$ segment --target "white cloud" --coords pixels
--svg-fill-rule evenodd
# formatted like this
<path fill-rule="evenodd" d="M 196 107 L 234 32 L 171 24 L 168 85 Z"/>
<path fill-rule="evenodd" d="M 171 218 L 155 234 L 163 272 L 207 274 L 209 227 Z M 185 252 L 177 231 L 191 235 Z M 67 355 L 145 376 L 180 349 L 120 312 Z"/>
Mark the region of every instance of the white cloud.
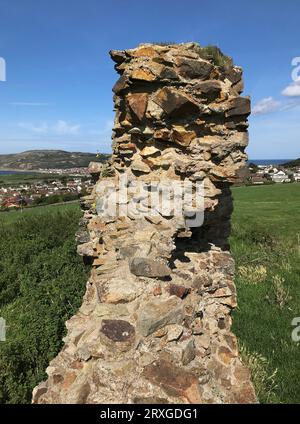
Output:
<path fill-rule="evenodd" d="M 296 81 L 287 86 L 281 93 L 283 95 L 289 97 L 300 97 L 300 81 Z"/>
<path fill-rule="evenodd" d="M 81 127 L 79 124 L 70 124 L 63 120 L 58 120 L 57 122 L 51 125 L 45 122 L 39 124 L 35 124 L 30 122 L 19 122 L 18 125 L 19 127 L 31 132 L 38 134 L 59 135 L 78 135 Z"/>
<path fill-rule="evenodd" d="M 77 124 L 75 125 L 68 124 L 66 121 L 60 120 L 54 125 L 53 130 L 59 135 L 76 135 L 78 134 L 80 129 L 80 125 Z"/>
<path fill-rule="evenodd" d="M 267 114 L 275 111 L 279 109 L 281 105 L 281 102 L 277 100 L 272 97 L 268 97 L 261 100 L 257 103 L 254 106 L 252 110 L 253 115 L 258 115 Z"/>

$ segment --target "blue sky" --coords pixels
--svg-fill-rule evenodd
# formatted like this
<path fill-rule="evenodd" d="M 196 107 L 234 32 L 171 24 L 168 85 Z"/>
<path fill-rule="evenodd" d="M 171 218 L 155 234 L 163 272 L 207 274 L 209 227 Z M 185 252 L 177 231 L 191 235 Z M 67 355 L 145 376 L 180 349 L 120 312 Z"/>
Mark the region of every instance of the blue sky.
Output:
<path fill-rule="evenodd" d="M 111 88 L 118 77 L 108 53 L 110 49 L 132 48 L 142 42 L 168 41 L 177 42 L 198 41 L 201 45 L 216 44 L 227 54 L 233 57 L 236 64 L 244 68 L 245 88 L 244 95 L 251 95 L 254 114 L 250 117 L 250 142 L 248 153 L 252 159 L 267 158 L 289 158 L 300 157 L 300 83 L 292 81 L 292 59 L 300 56 L 300 2 L 293 0 L 254 0 L 250 2 L 239 0 L 215 0 L 211 2 L 199 0 L 154 0 L 150 2 L 133 0 L 102 1 L 98 0 L 0 0 L 0 56 L 6 60 L 6 82 L 0 82 L 0 153 L 18 152 L 31 149 L 62 149 L 76 151 L 109 152 L 113 116 L 112 93 Z"/>

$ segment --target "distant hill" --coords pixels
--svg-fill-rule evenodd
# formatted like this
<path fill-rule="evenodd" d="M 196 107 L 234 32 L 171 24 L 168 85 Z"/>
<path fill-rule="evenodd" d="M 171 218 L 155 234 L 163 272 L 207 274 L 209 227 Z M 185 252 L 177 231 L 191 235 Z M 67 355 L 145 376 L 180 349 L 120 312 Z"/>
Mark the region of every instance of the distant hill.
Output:
<path fill-rule="evenodd" d="M 287 162 L 287 163 L 281 165 L 287 168 L 296 168 L 300 167 L 300 158 L 299 158 L 297 159 L 296 159 L 292 161 Z"/>
<path fill-rule="evenodd" d="M 96 157 L 96 154 L 90 153 L 74 152 L 70 152 L 58 150 L 32 150 L 16 154 L 0 155 L 0 169 L 5 170 L 5 169 L 24 170 L 34 170 L 50 168 L 50 169 L 57 168 L 64 169 L 78 167 L 87 167 L 91 161 L 104 162 L 110 157 L 106 154 L 102 154 Z"/>

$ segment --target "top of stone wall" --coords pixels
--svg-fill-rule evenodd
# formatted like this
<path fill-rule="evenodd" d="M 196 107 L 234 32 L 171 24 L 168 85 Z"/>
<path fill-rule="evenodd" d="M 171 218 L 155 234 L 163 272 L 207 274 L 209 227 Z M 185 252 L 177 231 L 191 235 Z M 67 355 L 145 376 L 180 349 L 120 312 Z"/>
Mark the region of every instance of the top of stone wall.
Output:
<path fill-rule="evenodd" d="M 221 50 L 215 46 L 200 47 L 198 43 L 189 42 L 191 43 L 173 44 L 164 45 L 158 44 L 140 44 L 137 48 L 122 50 L 111 50 L 110 54 L 113 60 L 117 64 L 115 68 L 119 74 L 123 74 L 126 67 L 129 62 L 133 64 L 143 61 L 145 64 L 145 76 L 140 80 L 151 82 L 159 79 L 186 82 L 191 82 L 191 80 L 203 80 L 211 78 L 223 80 L 227 78 L 234 84 L 240 81 L 242 76 L 242 70 L 239 66 L 234 66 L 231 58 L 223 54 Z M 131 77 L 138 80 L 140 76 L 132 74 Z M 148 66 L 152 67 L 151 72 L 148 73 L 146 69 L 150 70 Z"/>
<path fill-rule="evenodd" d="M 232 59 L 222 53 L 220 49 L 214 46 L 202 47 L 197 43 L 167 44 L 141 44 L 137 48 L 110 52 L 111 57 L 116 63 L 115 68 L 121 76 L 113 87 L 115 108 L 120 111 L 116 116 L 114 130 L 113 154 L 112 158 L 114 167 L 119 172 L 125 171 L 138 161 L 141 172 L 151 169 L 159 174 L 159 163 L 170 167 L 169 176 L 174 178 L 181 173 L 179 162 L 185 165 L 196 161 L 201 168 L 211 179 L 230 182 L 235 180 L 238 172 L 245 164 L 247 157 L 244 150 L 248 143 L 247 118 L 250 113 L 250 98 L 239 96 L 243 90 L 242 68 L 234 65 Z M 172 160 L 168 162 L 167 157 L 158 159 L 149 157 L 158 154 L 159 149 L 163 155 L 168 155 L 168 148 L 178 148 L 180 152 L 172 151 Z M 170 170 L 175 167 L 174 175 Z M 142 149 L 146 146 L 147 154 Z"/>

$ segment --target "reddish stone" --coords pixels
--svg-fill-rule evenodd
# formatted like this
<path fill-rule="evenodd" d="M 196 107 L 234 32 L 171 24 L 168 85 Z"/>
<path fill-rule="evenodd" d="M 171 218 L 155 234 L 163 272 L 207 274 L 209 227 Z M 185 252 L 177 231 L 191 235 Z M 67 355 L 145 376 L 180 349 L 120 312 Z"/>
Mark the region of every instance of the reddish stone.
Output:
<path fill-rule="evenodd" d="M 156 78 L 156 77 L 152 72 L 147 69 L 139 68 L 141 69 L 137 69 L 132 72 L 131 77 L 133 79 L 150 82 L 155 80 Z"/>
<path fill-rule="evenodd" d="M 133 143 L 122 143 L 119 145 L 119 149 L 122 150 L 136 150 L 136 145 Z"/>
<path fill-rule="evenodd" d="M 152 47 L 150 46 L 144 46 L 132 51 L 128 51 L 129 54 L 134 57 L 153 57 L 158 55 L 157 51 Z"/>
<path fill-rule="evenodd" d="M 229 333 L 230 334 L 226 334 L 224 337 L 230 349 L 237 354 L 238 354 L 238 346 L 236 337 L 233 334 Z"/>
<path fill-rule="evenodd" d="M 196 133 L 193 131 L 186 131 L 183 127 L 179 126 L 175 127 L 174 127 L 171 134 L 171 139 L 176 143 L 185 147 L 189 146 L 192 140 L 196 137 Z"/>
<path fill-rule="evenodd" d="M 153 290 L 153 295 L 156 296 L 161 295 L 162 293 L 162 291 L 161 286 L 155 286 Z"/>
<path fill-rule="evenodd" d="M 197 376 L 177 366 L 166 360 L 162 359 L 149 365 L 144 368 L 143 375 L 146 379 L 159 386 L 170 396 L 176 396 L 187 399 L 191 403 L 202 403 L 201 395 Z"/>
<path fill-rule="evenodd" d="M 250 382 L 246 382 L 240 386 L 235 387 L 234 391 L 232 387 L 232 391 L 234 402 L 240 404 L 248 404 L 257 403 L 257 398 L 255 394 L 254 388 Z"/>
<path fill-rule="evenodd" d="M 125 342 L 129 341 L 133 339 L 135 334 L 135 330 L 133 326 L 129 323 L 127 321 L 121 320 L 103 320 L 102 322 L 102 326 L 101 331 L 106 337 L 115 342 Z"/>
<path fill-rule="evenodd" d="M 168 292 L 169 290 L 170 295 L 174 295 L 180 298 L 184 298 L 186 295 L 190 293 L 190 289 L 184 286 L 182 286 L 174 284 L 170 284 L 168 287 Z"/>
<path fill-rule="evenodd" d="M 63 389 L 65 390 L 69 389 L 69 388 L 73 383 L 76 379 L 77 376 L 75 372 L 74 371 L 70 371 L 65 374 L 64 379 L 62 386 Z"/>
<path fill-rule="evenodd" d="M 135 93 L 127 96 L 127 101 L 129 106 L 131 110 L 137 118 L 141 121 L 143 118 L 145 114 L 147 108 L 148 100 L 148 95 L 145 93 Z"/>

